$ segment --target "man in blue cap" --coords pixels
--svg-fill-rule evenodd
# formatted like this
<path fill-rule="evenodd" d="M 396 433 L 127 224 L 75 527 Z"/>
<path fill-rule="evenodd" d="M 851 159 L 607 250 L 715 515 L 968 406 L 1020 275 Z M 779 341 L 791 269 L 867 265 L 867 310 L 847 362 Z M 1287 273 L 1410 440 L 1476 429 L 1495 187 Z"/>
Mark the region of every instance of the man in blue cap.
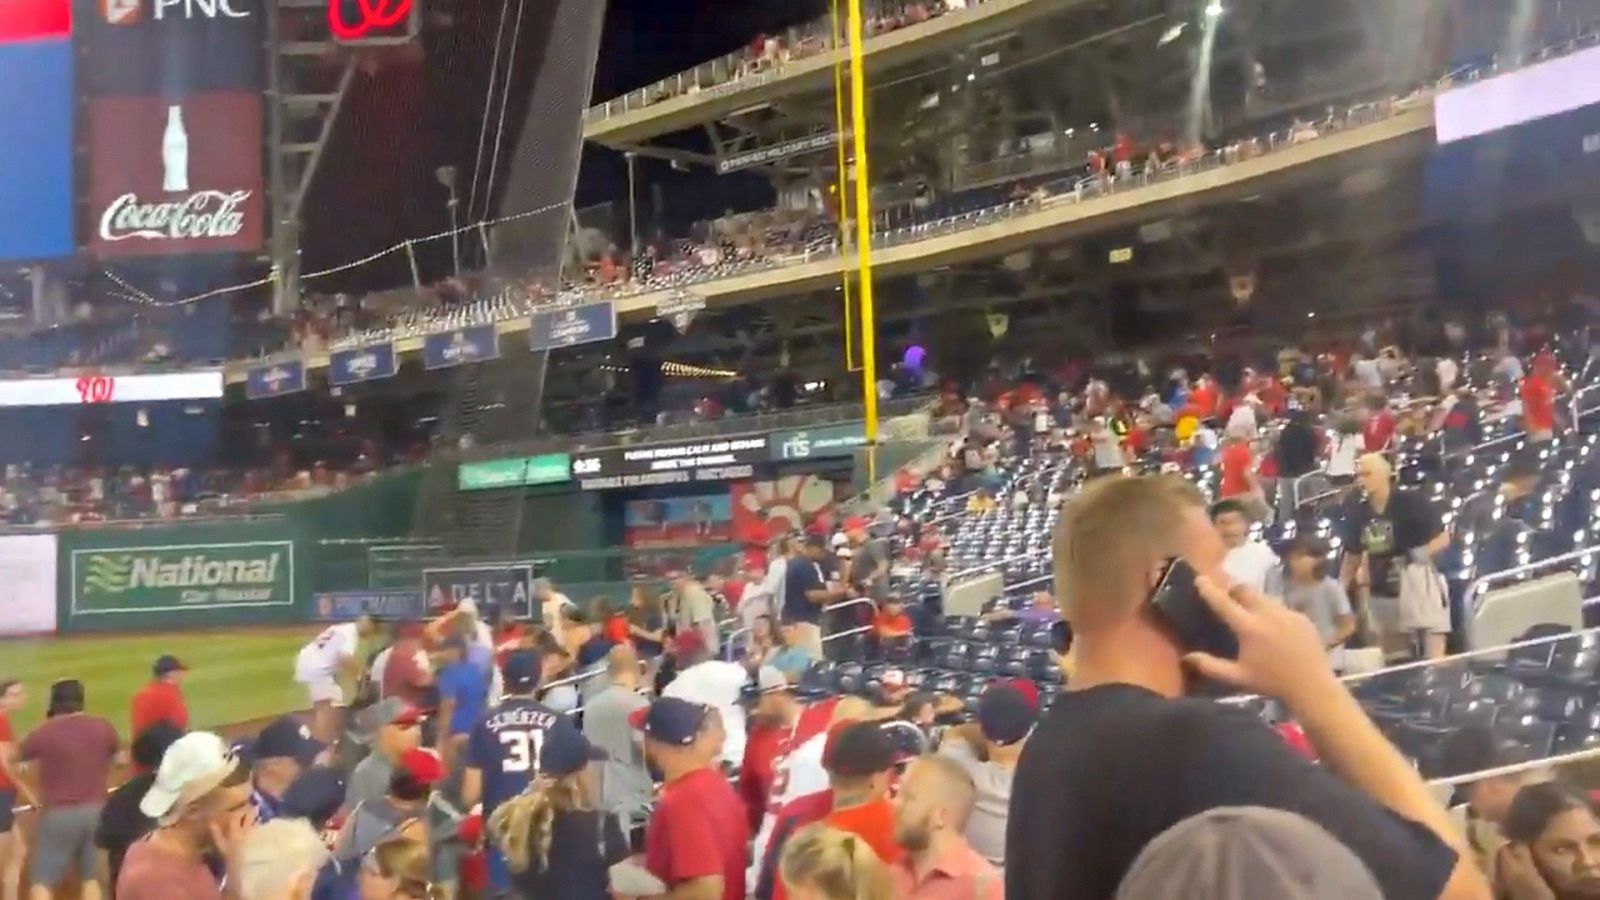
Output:
<path fill-rule="evenodd" d="M 525 649 L 512 652 L 502 662 L 505 695 L 498 704 L 487 710 L 468 734 L 461 796 L 463 809 L 469 809 L 481 799 L 485 822 L 499 804 L 523 792 L 539 772 L 542 750 L 552 731 L 577 729 L 572 721 L 535 700 L 540 681 L 542 662 L 539 652 Z M 498 849 L 491 847 L 488 855 L 491 886 L 503 894 L 511 889 L 510 874 Z"/>
<path fill-rule="evenodd" d="M 307 770 L 311 768 L 327 746 L 312 737 L 310 727 L 292 716 L 284 716 L 267 725 L 250 745 L 248 751 L 251 767 L 252 792 L 251 800 L 256 810 L 259 822 L 264 823 L 282 815 L 282 800 L 291 785 Z"/>

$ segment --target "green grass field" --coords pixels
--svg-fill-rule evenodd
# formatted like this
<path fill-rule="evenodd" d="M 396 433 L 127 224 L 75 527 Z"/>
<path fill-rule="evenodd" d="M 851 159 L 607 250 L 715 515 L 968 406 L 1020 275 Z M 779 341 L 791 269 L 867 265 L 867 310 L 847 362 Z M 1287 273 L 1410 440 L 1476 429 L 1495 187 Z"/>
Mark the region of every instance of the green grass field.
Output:
<path fill-rule="evenodd" d="M 152 662 L 162 653 L 174 654 L 190 668 L 183 685 L 193 728 L 212 728 L 306 708 L 304 689 L 292 680 L 294 657 L 300 647 L 317 631 L 317 625 L 303 628 L 260 631 L 181 633 L 63 637 L 0 641 L 0 679 L 21 679 L 28 691 L 27 705 L 12 722 L 19 735 L 42 719 L 50 683 L 63 678 L 77 678 L 85 682 L 89 711 L 106 718 L 126 734 L 130 697 L 149 679 Z"/>

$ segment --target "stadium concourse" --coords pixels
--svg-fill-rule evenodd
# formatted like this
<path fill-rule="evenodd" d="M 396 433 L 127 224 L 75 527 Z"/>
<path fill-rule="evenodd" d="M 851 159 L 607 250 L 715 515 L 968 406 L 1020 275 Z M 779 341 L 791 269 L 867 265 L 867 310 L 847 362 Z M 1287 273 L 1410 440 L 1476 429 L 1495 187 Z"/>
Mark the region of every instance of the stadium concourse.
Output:
<path fill-rule="evenodd" d="M 1072 385 L 1041 374 L 973 386 L 943 460 L 895 474 L 896 495 L 855 517 L 784 536 L 747 578 L 704 579 L 689 570 L 639 584 L 627 609 L 582 609 L 545 581 L 531 621 L 467 602 L 427 620 L 357 621 L 280 634 L 89 639 L 68 656 L 8 643 L 0 738 L 9 820 L 6 875 L 42 898 L 54 888 L 127 897 L 215 896 L 224 888 L 247 898 L 377 896 L 651 896 L 679 890 L 726 897 L 1179 896 L 1163 884 L 1222 852 L 1280 896 L 1486 897 L 1487 878 L 1511 898 L 1587 896 L 1588 869 L 1558 847 L 1600 839 L 1585 763 L 1600 745 L 1600 641 L 1584 611 L 1597 574 L 1587 535 L 1599 528 L 1600 456 L 1583 401 L 1595 373 L 1588 334 L 1492 320 L 1443 326 L 1436 339 L 1458 350 L 1407 359 L 1378 328 L 1320 356 L 1290 348 L 1227 379 L 1196 359 L 1129 396 L 1094 376 Z M 1182 885 L 1183 896 L 1261 896 L 1224 881 Z M 1150 751 L 1132 759 L 1121 749 L 1132 734 Z"/>

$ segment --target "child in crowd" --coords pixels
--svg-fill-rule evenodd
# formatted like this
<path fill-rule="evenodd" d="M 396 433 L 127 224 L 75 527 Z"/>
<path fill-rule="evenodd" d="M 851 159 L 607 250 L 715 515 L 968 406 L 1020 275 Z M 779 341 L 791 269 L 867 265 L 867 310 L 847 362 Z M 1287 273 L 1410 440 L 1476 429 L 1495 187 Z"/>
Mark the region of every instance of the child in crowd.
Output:
<path fill-rule="evenodd" d="M 1347 593 L 1339 581 L 1327 574 L 1328 548 L 1321 540 L 1302 534 L 1294 540 L 1286 551 L 1283 572 L 1282 598 L 1286 606 L 1307 616 L 1316 627 L 1329 656 L 1329 663 L 1335 671 L 1344 671 L 1344 644 L 1355 631 L 1355 618 Z"/>

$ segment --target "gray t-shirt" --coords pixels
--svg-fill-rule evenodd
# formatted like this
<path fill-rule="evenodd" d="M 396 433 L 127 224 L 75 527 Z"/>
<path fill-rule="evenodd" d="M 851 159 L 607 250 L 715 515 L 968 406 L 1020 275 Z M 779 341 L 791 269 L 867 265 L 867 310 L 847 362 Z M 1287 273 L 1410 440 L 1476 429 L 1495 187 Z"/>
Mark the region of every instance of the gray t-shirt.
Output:
<path fill-rule="evenodd" d="M 359 762 L 352 771 L 347 781 L 345 801 L 345 808 L 348 812 L 364 802 L 371 805 L 379 804 L 386 798 L 394 770 L 394 765 L 375 750 Z"/>
<path fill-rule="evenodd" d="M 1343 586 L 1334 578 L 1325 578 L 1318 582 L 1307 585 L 1294 583 L 1285 578 L 1282 582 L 1282 596 L 1284 605 L 1307 616 L 1316 628 L 1325 646 L 1337 636 L 1339 617 L 1353 614 L 1351 603 Z M 1336 668 L 1342 668 L 1342 654 L 1337 648 L 1329 653 Z"/>
<path fill-rule="evenodd" d="M 959 763 L 972 778 L 976 789 L 975 802 L 966 827 L 966 837 L 973 849 L 995 866 L 1003 868 L 1005 862 L 1006 830 L 1015 768 L 980 760 L 969 743 L 964 739 L 953 738 L 941 744 L 939 753 Z"/>
<path fill-rule="evenodd" d="M 854 549 L 850 567 L 850 579 L 854 582 L 866 581 L 873 574 L 880 564 L 888 560 L 888 552 L 882 540 L 870 539 Z M 882 574 L 872 579 L 869 585 L 870 594 L 875 599 L 880 599 L 888 593 L 888 570 L 886 566 Z"/>
<path fill-rule="evenodd" d="M 636 710 L 648 706 L 648 700 L 640 694 L 617 686 L 609 686 L 588 702 L 584 713 L 583 732 L 594 745 L 606 751 L 611 758 L 602 765 L 601 806 L 604 811 L 612 813 L 636 813 L 649 803 L 652 793 L 652 783 L 647 769 L 639 736 L 629 722 L 629 715 Z"/>
<path fill-rule="evenodd" d="M 698 582 L 690 582 L 679 592 L 675 602 L 673 620 L 679 634 L 691 630 L 699 630 L 704 637 L 707 648 L 714 655 L 719 649 L 719 639 L 717 630 L 715 605 L 711 594 Z"/>

